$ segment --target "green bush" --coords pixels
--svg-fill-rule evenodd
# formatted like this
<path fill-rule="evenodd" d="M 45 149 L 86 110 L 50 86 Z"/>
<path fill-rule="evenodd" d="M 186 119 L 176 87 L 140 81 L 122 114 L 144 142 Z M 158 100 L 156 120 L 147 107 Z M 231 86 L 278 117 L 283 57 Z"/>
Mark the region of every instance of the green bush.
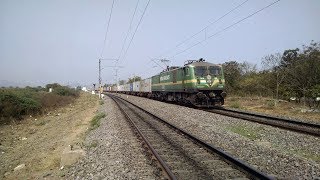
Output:
<path fill-rule="evenodd" d="M 100 120 L 105 117 L 106 117 L 105 113 L 98 113 L 100 114 L 96 114 L 93 118 L 90 123 L 91 127 L 90 129 L 92 130 L 98 128 L 100 125 Z"/>
<path fill-rule="evenodd" d="M 63 106 L 69 104 L 74 101 L 75 98 L 79 96 L 79 91 L 55 83 L 47 86 L 51 86 L 54 85 L 54 89 L 53 93 L 48 93 L 47 89 L 39 86 L 37 87 L 15 88 L 0 88 L 0 124 L 6 123 L 10 122 L 12 118 L 17 119 L 22 119 L 23 116 L 27 115 L 31 115 L 40 114 L 52 109 Z"/>
<path fill-rule="evenodd" d="M 1 91 L 0 94 L 0 113 L 1 117 L 4 117 L 9 118 L 7 117 L 20 118 L 24 115 L 31 114 L 39 113 L 41 108 L 41 104 L 39 102 L 32 98 L 27 96 L 22 96 L 18 93 L 11 92 L 7 91 Z"/>
<path fill-rule="evenodd" d="M 55 87 L 57 88 L 53 89 L 53 92 L 61 96 L 72 96 L 77 97 L 79 95 L 79 91 L 78 91 L 74 89 L 69 88 L 65 86 L 61 86 L 59 87 Z"/>

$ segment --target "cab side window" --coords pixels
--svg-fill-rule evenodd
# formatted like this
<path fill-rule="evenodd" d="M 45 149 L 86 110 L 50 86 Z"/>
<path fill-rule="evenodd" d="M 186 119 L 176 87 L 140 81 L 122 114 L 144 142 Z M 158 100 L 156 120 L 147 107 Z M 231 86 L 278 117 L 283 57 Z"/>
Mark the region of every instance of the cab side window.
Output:
<path fill-rule="evenodd" d="M 189 76 L 189 68 L 187 66 L 184 70 L 185 75 L 188 76 Z"/>

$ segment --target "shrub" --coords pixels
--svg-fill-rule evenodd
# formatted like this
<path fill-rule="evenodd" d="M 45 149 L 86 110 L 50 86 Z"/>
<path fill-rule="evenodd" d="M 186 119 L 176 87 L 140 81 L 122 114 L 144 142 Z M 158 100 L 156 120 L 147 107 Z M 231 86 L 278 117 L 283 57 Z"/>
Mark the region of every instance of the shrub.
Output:
<path fill-rule="evenodd" d="M 275 101 L 273 100 L 267 100 L 266 103 L 266 107 L 270 109 L 273 109 L 275 106 Z"/>
<path fill-rule="evenodd" d="M 98 128 L 100 125 L 100 120 L 106 116 L 105 113 L 98 113 L 100 114 L 96 114 L 93 118 L 90 123 L 91 127 L 90 129 L 92 130 Z"/>
<path fill-rule="evenodd" d="M 34 88 L 33 87 L 19 88 L 0 88 L 0 124 L 6 123 L 10 122 L 12 118 L 18 119 L 22 119 L 23 115 L 29 115 L 40 114 L 52 109 L 69 104 L 74 101 L 75 98 L 79 96 L 79 91 L 63 86 L 61 86 L 55 83 L 56 84 L 52 84 L 57 88 L 54 89 L 54 93 L 50 93 L 46 92 L 46 89 L 39 86 Z"/>
<path fill-rule="evenodd" d="M 74 101 L 74 97 L 68 96 L 61 96 L 57 94 L 53 93 L 40 93 L 38 97 L 38 99 L 41 104 L 43 108 L 43 111 L 49 110 L 57 107 L 66 105 L 72 103 Z"/>
<path fill-rule="evenodd" d="M 39 102 L 32 98 L 27 96 L 22 96 L 18 94 L 20 93 L 15 93 L 7 91 L 3 91 L 1 92 L 0 93 L 0 113 L 1 117 L 4 117 L 9 118 L 7 117 L 20 118 L 24 115 L 31 114 L 39 113 L 41 108 L 41 104 Z"/>
<path fill-rule="evenodd" d="M 55 87 L 57 88 L 53 89 L 53 92 L 59 95 L 64 96 L 72 96 L 76 97 L 79 96 L 79 91 L 77 91 L 74 89 L 69 88 L 65 86 L 61 86 L 59 87 Z"/>
<path fill-rule="evenodd" d="M 237 109 L 241 107 L 240 103 L 237 101 L 233 102 L 230 106 L 232 108 L 236 108 Z"/>

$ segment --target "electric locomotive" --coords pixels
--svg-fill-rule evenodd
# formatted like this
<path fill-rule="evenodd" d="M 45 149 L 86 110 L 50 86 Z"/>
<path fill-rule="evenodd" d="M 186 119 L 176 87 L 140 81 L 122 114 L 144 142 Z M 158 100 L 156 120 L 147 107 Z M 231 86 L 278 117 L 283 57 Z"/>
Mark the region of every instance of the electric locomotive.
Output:
<path fill-rule="evenodd" d="M 184 104 L 191 104 L 198 107 L 212 107 L 222 105 L 224 104 L 224 98 L 226 97 L 226 93 L 224 91 L 225 86 L 225 82 L 222 65 L 215 64 L 206 62 L 202 58 L 198 60 L 190 60 L 186 61 L 183 67 L 169 67 L 164 71 L 159 74 L 152 77 L 151 82 L 151 93 L 152 98 L 164 101 L 175 101 Z"/>

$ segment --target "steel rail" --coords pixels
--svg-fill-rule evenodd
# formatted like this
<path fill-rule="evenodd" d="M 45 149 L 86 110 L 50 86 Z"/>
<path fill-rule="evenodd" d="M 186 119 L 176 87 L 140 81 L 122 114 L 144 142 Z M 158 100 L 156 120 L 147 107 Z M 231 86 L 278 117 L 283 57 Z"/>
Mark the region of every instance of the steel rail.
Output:
<path fill-rule="evenodd" d="M 116 97 L 109 95 L 108 96 L 112 99 L 113 99 L 116 104 L 120 110 L 124 115 L 128 121 L 134 128 L 137 132 L 139 136 L 143 139 L 143 141 L 147 144 L 148 148 L 156 158 L 161 167 L 161 169 L 163 169 L 168 178 L 172 180 L 176 180 L 177 179 L 166 163 L 164 161 L 152 146 L 145 136 L 142 133 L 130 117 L 124 110 L 120 105 L 115 99 Z"/>
<path fill-rule="evenodd" d="M 144 112 L 167 125 L 172 128 L 183 134 L 195 142 L 209 150 L 217 154 L 229 162 L 243 170 L 243 171 L 248 173 L 250 175 L 255 179 L 264 179 L 269 180 L 274 178 L 265 174 L 250 166 L 246 163 L 234 157 L 228 153 L 208 143 L 193 135 L 178 127 L 177 127 L 163 119 L 144 109 L 120 97 L 116 96 L 113 97 L 120 99 L 130 104 Z M 109 96 L 113 96 L 114 95 L 107 95 Z"/>
<path fill-rule="evenodd" d="M 238 111 L 230 109 L 222 108 L 217 108 L 219 109 L 203 110 L 205 111 L 236 118 L 240 118 L 246 120 L 253 121 L 259 123 L 273 126 L 298 132 L 310 135 L 316 136 L 320 136 L 320 125 L 316 124 L 299 121 L 286 119 L 278 117 L 270 116 L 266 115 L 256 114 L 249 112 Z"/>

